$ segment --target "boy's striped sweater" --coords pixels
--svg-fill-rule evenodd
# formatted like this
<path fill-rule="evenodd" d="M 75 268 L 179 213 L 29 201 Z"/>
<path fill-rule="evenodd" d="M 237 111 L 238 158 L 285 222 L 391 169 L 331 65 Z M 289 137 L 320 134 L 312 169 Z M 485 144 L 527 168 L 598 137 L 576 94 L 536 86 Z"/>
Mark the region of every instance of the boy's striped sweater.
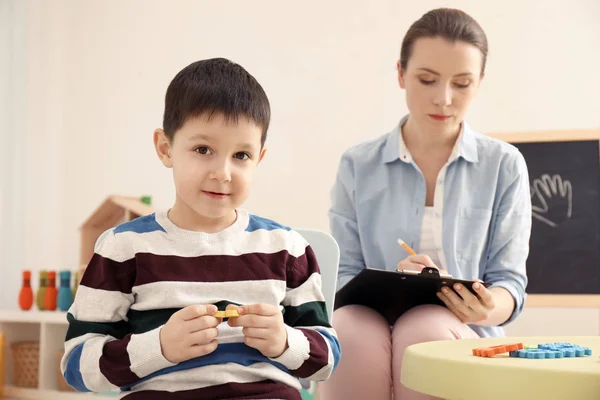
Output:
<path fill-rule="evenodd" d="M 61 369 L 68 383 L 77 390 L 98 392 L 119 388 L 128 392 L 127 399 L 233 399 L 242 398 L 265 399 L 300 399 L 298 378 L 326 380 L 340 359 L 340 344 L 329 323 L 321 287 L 321 275 L 312 249 L 300 234 L 276 223 L 239 210 L 236 222 L 225 230 L 212 234 L 182 230 L 169 221 L 166 212 L 160 212 L 134 220 L 107 231 L 98 240 L 94 255 L 87 268 L 68 314 L 69 323 Z M 162 355 L 159 338 L 160 329 L 175 311 L 192 304 L 216 304 L 221 311 L 230 303 L 239 304 L 267 303 L 281 306 L 287 331 L 289 348 L 278 358 L 267 358 L 258 351 L 245 345 L 241 328 L 232 328 L 225 322 L 219 325 L 219 345 L 213 353 L 177 364 L 170 363 Z"/>

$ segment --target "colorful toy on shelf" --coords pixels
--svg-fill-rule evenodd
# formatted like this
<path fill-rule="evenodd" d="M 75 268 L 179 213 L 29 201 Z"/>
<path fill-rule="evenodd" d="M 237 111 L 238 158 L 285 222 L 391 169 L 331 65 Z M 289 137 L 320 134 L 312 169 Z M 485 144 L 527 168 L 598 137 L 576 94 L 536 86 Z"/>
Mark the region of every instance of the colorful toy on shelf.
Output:
<path fill-rule="evenodd" d="M 40 282 L 38 290 L 36 294 L 36 304 L 38 309 L 40 310 L 44 310 L 45 308 L 45 295 L 47 283 L 46 281 L 47 279 L 47 271 L 43 270 L 39 272 L 39 282 Z"/>
<path fill-rule="evenodd" d="M 80 248 L 79 263 L 84 269 L 90 261 L 94 253 L 94 248 L 97 241 L 102 232 L 126 222 L 133 220 L 141 216 L 150 215 L 156 211 L 153 207 L 145 202 L 153 203 L 151 196 L 138 196 L 134 197 L 124 196 L 109 196 L 99 205 L 83 223 L 80 228 Z"/>
<path fill-rule="evenodd" d="M 33 302 L 33 293 L 30 282 L 31 280 L 31 271 L 26 269 L 23 273 L 23 280 L 19 295 L 19 307 L 23 310 L 28 310 L 32 308 Z"/>
<path fill-rule="evenodd" d="M 6 365 L 7 361 L 6 338 L 3 332 L 0 332 L 0 398 L 4 398 L 4 389 L 6 378 Z"/>
<path fill-rule="evenodd" d="M 141 202 L 147 205 L 152 205 L 152 200 L 151 196 L 147 195 L 143 195 L 145 196 L 141 196 L 140 199 Z"/>
<path fill-rule="evenodd" d="M 76 294 L 81 280 L 83 273 L 84 269 L 83 267 L 75 271 L 74 279 L 73 292 L 72 290 L 73 295 L 73 299 L 75 299 Z"/>
<path fill-rule="evenodd" d="M 52 311 L 56 310 L 57 304 L 57 299 L 56 276 L 56 271 L 49 271 L 47 274 L 47 287 L 45 293 L 44 302 L 44 306 L 46 310 L 50 310 Z"/>
<path fill-rule="evenodd" d="M 67 311 L 70 307 L 73 301 L 73 294 L 70 287 L 71 275 L 71 271 L 65 270 L 59 272 L 60 278 L 60 284 L 58 294 L 58 306 L 59 310 L 63 311 Z"/>

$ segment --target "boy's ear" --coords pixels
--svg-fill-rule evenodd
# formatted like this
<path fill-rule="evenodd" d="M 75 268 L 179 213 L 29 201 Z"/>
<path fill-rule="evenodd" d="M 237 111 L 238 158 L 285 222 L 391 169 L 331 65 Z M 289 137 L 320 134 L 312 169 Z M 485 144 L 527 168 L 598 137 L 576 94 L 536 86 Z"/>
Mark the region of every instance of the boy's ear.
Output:
<path fill-rule="evenodd" d="M 266 153 L 267 150 L 264 146 L 263 149 L 262 149 L 258 160 L 258 164 L 260 164 L 260 163 L 263 159 Z"/>
<path fill-rule="evenodd" d="M 163 129 L 159 128 L 154 131 L 153 139 L 156 152 L 163 165 L 171 169 L 173 165 L 170 153 L 170 142 Z"/>

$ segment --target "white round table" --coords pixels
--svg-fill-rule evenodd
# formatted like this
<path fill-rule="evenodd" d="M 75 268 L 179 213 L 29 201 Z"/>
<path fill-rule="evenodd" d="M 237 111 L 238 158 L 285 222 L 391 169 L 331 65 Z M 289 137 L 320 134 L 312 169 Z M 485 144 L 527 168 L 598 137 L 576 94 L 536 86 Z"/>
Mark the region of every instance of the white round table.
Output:
<path fill-rule="evenodd" d="M 401 374 L 401 380 L 404 385 L 416 391 L 451 400 L 538 400 L 562 399 L 569 400 L 600 400 L 600 337 L 507 337 L 501 338 L 467 339 L 430 342 L 413 345 L 405 350 Z M 556 342 L 567 342 L 592 349 L 592 355 L 585 357 L 550 359 L 527 359 L 510 357 L 506 354 L 488 358 L 473 356 L 472 349 L 504 344 L 521 343 L 526 346 Z"/>

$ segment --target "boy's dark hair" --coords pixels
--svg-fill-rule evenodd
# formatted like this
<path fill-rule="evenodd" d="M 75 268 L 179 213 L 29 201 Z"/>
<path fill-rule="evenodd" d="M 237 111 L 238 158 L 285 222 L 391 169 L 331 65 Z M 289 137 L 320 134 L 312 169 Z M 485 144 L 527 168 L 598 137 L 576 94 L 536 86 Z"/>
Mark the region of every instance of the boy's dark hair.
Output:
<path fill-rule="evenodd" d="M 453 43 L 459 41 L 470 44 L 478 48 L 482 54 L 482 62 L 481 75 L 485 70 L 486 62 L 488 51 L 488 44 L 486 34 L 476 20 L 463 11 L 456 9 L 444 8 L 440 8 L 429 11 L 418 20 L 413 23 L 404 37 L 401 48 L 400 63 L 401 68 L 405 71 L 412 52 L 414 43 L 417 39 L 425 37 L 430 38 L 440 37 Z"/>
<path fill-rule="evenodd" d="M 237 123 L 239 117 L 246 117 L 262 128 L 261 146 L 265 144 L 270 118 L 270 105 L 266 93 L 256 79 L 241 66 L 224 58 L 214 58 L 195 62 L 182 69 L 173 79 L 168 87 L 165 98 L 165 108 L 163 120 L 163 129 L 168 138 L 172 140 L 177 130 L 181 128 L 188 119 L 202 116 L 210 118 L 216 114 L 222 114 L 228 122 Z"/>

